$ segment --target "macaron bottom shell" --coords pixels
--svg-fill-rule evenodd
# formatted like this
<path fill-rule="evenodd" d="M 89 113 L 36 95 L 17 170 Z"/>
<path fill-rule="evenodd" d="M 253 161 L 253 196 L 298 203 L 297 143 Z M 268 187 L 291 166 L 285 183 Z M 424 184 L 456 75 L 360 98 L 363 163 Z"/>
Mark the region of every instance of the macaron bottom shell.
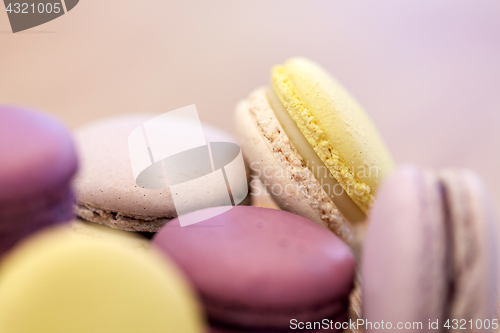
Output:
<path fill-rule="evenodd" d="M 354 223 L 358 223 L 366 220 L 366 214 L 356 204 L 335 178 L 318 156 L 311 145 L 304 136 L 293 119 L 282 104 L 273 89 L 269 88 L 265 92 L 270 105 L 272 108 L 277 119 L 290 140 L 291 143 L 303 159 L 306 165 L 311 171 L 321 185 L 324 191 L 329 195 L 336 207 L 349 222 Z"/>
<path fill-rule="evenodd" d="M 215 326 L 230 327 L 237 331 L 239 329 L 260 331 L 264 328 L 273 332 L 277 331 L 280 332 L 286 329 L 291 324 L 293 319 L 297 322 L 318 322 L 325 318 L 330 318 L 334 323 L 347 318 L 347 313 L 348 303 L 347 299 L 343 300 L 336 300 L 329 304 L 325 304 L 321 306 L 308 308 L 290 308 L 276 309 L 254 308 L 232 307 L 220 305 L 214 306 L 214 303 L 204 299 L 203 301 L 207 315 Z"/>
<path fill-rule="evenodd" d="M 271 329 L 255 329 L 232 327 L 212 322 L 210 324 L 210 329 L 209 333 L 242 333 L 246 332 L 259 333 L 271 333 L 300 332 L 309 333 L 332 332 L 342 332 L 346 330 L 341 327 L 342 323 L 348 322 L 348 315 L 346 313 L 333 317 L 310 321 L 299 321 L 292 317 L 288 320 L 290 324 L 289 328 Z"/>

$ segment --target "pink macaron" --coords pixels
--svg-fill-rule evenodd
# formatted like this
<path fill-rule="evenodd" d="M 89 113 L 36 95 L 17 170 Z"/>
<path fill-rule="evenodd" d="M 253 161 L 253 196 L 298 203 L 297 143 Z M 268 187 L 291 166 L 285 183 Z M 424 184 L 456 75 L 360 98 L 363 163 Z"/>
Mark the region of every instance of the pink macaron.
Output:
<path fill-rule="evenodd" d="M 0 255 L 7 251 L 21 239 L 29 234 L 46 226 L 70 220 L 73 216 L 74 195 L 71 186 L 71 181 L 77 169 L 78 164 L 76 154 L 71 137 L 65 127 L 56 120 L 48 116 L 22 108 L 6 106 L 0 106 Z"/>
<path fill-rule="evenodd" d="M 306 323 L 324 320 L 341 321 L 347 319 L 348 297 L 353 285 L 355 270 L 355 260 L 348 246 L 329 230 L 305 218 L 279 210 L 238 206 L 224 213 L 187 227 L 181 227 L 177 218 L 163 227 L 152 242 L 177 262 L 199 292 L 214 332 L 237 332 L 250 330 L 258 332 L 273 332 L 296 331 L 293 327 Z M 197 217 L 212 216 L 212 208 L 191 213 Z"/>
<path fill-rule="evenodd" d="M 364 329 L 367 333 L 398 329 L 413 332 L 459 331 L 476 332 L 493 332 L 498 326 L 497 307 L 498 255 L 499 243 L 497 231 L 498 226 L 482 182 L 473 172 L 465 170 L 444 170 L 439 172 L 423 171 L 410 165 L 398 169 L 381 188 L 369 217 L 369 226 L 362 261 L 362 281 Z"/>

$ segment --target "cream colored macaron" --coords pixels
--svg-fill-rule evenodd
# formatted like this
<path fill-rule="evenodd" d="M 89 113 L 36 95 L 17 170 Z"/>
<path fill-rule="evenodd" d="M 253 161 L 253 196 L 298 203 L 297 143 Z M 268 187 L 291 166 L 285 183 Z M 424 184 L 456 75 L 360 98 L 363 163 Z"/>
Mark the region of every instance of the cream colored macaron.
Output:
<path fill-rule="evenodd" d="M 281 208 L 306 217 L 329 228 L 354 248 L 359 248 L 365 227 L 366 214 L 373 202 L 378 187 L 393 168 L 393 161 L 384 143 L 368 116 L 361 107 L 340 84 L 323 69 L 307 59 L 294 58 L 273 69 L 271 77 L 271 87 L 258 89 L 238 105 L 236 113 L 236 122 L 242 149 L 254 176 L 259 178 Z"/>

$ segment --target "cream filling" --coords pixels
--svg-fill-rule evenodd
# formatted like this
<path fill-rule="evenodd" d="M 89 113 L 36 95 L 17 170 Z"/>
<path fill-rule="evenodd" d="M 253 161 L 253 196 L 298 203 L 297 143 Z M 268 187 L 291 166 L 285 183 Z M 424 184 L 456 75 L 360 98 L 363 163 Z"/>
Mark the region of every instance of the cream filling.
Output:
<path fill-rule="evenodd" d="M 300 155 L 304 160 L 308 168 L 313 174 L 324 190 L 329 196 L 339 211 L 346 219 L 352 223 L 361 222 L 365 220 L 366 216 L 346 192 L 343 188 L 333 176 L 326 166 L 321 160 L 300 130 L 296 123 L 291 117 L 280 101 L 278 97 L 272 88 L 267 88 L 266 95 L 275 115 L 290 141 Z"/>

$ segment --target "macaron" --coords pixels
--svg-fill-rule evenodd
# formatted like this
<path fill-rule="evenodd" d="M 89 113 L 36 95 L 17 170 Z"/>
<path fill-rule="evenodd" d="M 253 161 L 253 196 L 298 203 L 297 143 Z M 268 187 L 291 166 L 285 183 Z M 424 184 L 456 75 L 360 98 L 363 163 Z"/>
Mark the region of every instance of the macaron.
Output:
<path fill-rule="evenodd" d="M 73 208 L 75 198 L 72 188 L 71 182 L 77 170 L 78 162 L 76 153 L 71 136 L 67 130 L 59 121 L 41 113 L 23 108 L 11 106 L 0 106 L 0 256 L 13 247 L 17 242 L 33 232 L 50 225 L 69 221 L 74 217 Z"/>
<path fill-rule="evenodd" d="M 152 251 L 138 251 L 122 244 L 112 237 L 105 239 L 94 239 L 77 236 L 67 230 L 59 229 L 51 229 L 36 235 L 14 249 L 0 265 L 0 331 L 22 333 L 84 333 L 108 333 L 112 332 L 129 333 L 156 333 L 165 332 L 188 333 L 202 333 L 206 328 L 195 296 L 177 268 L 166 258 Z"/>
<path fill-rule="evenodd" d="M 393 168 L 392 158 L 375 127 L 363 109 L 346 90 L 320 66 L 305 58 L 292 58 L 284 64 L 273 68 L 271 76 L 271 87 L 258 89 L 238 105 L 235 118 L 241 146 L 254 177 L 259 177 L 278 205 L 283 209 L 305 217 L 329 228 L 351 246 L 359 247 L 363 234 L 366 215 L 374 199 L 377 189 Z"/>
<path fill-rule="evenodd" d="M 212 208 L 188 214 L 197 219 L 207 216 L 205 221 L 182 228 L 176 219 L 164 226 L 153 238 L 153 244 L 174 260 L 183 271 L 199 294 L 214 332 L 292 332 L 295 324 L 326 319 L 336 322 L 346 320 L 349 294 L 352 288 L 355 269 L 355 260 L 349 247 L 330 231 L 303 217 L 280 210 L 255 207 L 237 206 L 222 214 L 213 217 Z"/>
<path fill-rule="evenodd" d="M 146 188 L 139 186 L 134 176 L 130 154 L 129 137 L 133 131 L 139 129 L 148 121 L 159 115 L 152 114 L 136 114 L 116 117 L 102 120 L 79 129 L 76 133 L 76 140 L 81 158 L 81 170 L 76 180 L 75 186 L 77 193 L 77 215 L 85 220 L 128 231 L 155 232 L 166 223 L 177 216 L 177 212 L 173 197 L 169 188 L 165 186 L 165 178 L 160 179 L 160 183 L 164 187 Z M 161 142 L 163 149 L 175 148 L 192 139 L 193 133 L 201 131 L 200 123 L 188 118 L 178 117 L 173 119 L 169 125 L 175 128 L 175 140 Z M 208 142 L 235 142 L 233 138 L 224 132 L 203 123 L 202 141 L 205 137 Z M 214 198 L 214 194 L 201 197 L 198 203 L 202 206 L 210 199 Z M 191 199 L 195 200 L 195 194 L 201 192 L 201 185 L 192 191 Z M 227 197 L 227 190 L 225 182 L 222 187 Z M 249 204 L 249 197 L 240 204 Z M 144 152 L 149 160 L 148 151 L 145 146 Z M 160 178 L 164 176 L 160 172 Z"/>
<path fill-rule="evenodd" d="M 461 329 L 471 332 L 492 332 L 497 314 L 496 296 L 498 276 L 498 225 L 494 218 L 484 186 L 473 172 L 461 170 L 446 170 L 439 172 L 422 171 L 414 167 L 406 166 L 397 170 L 381 188 L 369 217 L 369 225 L 362 262 L 363 318 L 372 324 L 365 324 L 365 332 L 375 332 L 380 330 L 381 320 L 385 322 L 385 329 L 394 329 L 398 323 L 403 323 L 409 331 L 430 332 Z"/>

